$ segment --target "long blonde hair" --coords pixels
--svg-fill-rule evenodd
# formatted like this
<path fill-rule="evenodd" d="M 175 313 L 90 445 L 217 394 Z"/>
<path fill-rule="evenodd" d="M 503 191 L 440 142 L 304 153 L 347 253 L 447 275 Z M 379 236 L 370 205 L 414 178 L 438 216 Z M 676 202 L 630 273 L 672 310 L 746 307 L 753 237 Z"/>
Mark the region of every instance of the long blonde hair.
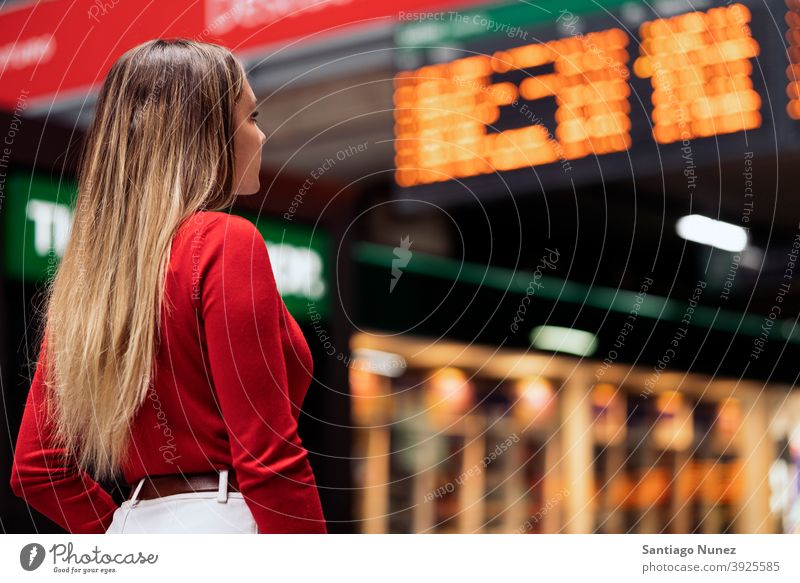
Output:
<path fill-rule="evenodd" d="M 111 68 L 100 91 L 95 117 L 86 137 L 78 180 L 78 191 L 71 233 L 56 274 L 45 287 L 46 378 L 48 415 L 54 420 L 55 446 L 65 448 L 65 454 L 96 479 L 117 478 L 130 444 L 130 424 L 150 387 L 159 340 L 164 285 L 172 238 L 180 224 L 198 210 L 221 210 L 233 204 L 233 157 L 234 107 L 243 92 L 245 73 L 241 63 L 224 47 L 184 39 L 154 39 L 123 53 Z"/>

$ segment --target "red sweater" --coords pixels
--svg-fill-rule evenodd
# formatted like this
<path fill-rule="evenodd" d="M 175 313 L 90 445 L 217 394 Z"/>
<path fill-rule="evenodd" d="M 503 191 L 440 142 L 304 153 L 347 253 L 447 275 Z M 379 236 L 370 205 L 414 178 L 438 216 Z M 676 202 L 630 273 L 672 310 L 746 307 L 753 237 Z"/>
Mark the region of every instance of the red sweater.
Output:
<path fill-rule="evenodd" d="M 181 224 L 173 240 L 165 287 L 165 306 L 162 310 L 162 336 L 152 387 L 135 416 L 129 457 L 122 470 L 129 486 L 145 475 L 204 472 L 231 467 L 236 471 L 240 489 L 262 533 L 327 533 L 314 475 L 297 432 L 297 418 L 311 379 L 313 363 L 308 345 L 278 293 L 264 239 L 254 225 L 246 219 L 223 212 L 200 211 Z M 46 358 L 46 342 L 43 342 L 20 428 L 12 470 L 11 488 L 17 496 L 71 533 L 105 533 L 117 505 L 108 492 L 76 466 L 63 467 L 49 441 L 51 426 L 39 411 L 44 393 L 40 370 Z"/>

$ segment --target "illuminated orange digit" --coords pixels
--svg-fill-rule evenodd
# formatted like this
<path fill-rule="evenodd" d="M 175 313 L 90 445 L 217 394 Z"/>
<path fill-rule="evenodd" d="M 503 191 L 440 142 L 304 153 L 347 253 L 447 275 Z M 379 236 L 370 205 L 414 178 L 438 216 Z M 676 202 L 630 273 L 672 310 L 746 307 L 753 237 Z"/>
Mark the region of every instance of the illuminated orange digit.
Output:
<path fill-rule="evenodd" d="M 395 126 L 395 180 L 399 186 L 412 186 L 479 174 L 492 171 L 482 157 L 482 141 L 486 136 L 486 125 L 494 123 L 499 115 L 499 106 L 516 100 L 516 88 L 511 84 L 503 84 L 499 87 L 487 87 L 488 78 L 492 71 L 488 57 L 478 56 L 457 60 L 446 64 L 427 66 L 414 71 L 404 71 L 395 76 L 394 108 Z"/>
<path fill-rule="evenodd" d="M 742 4 L 734 4 L 728 7 L 713 8 L 705 12 L 694 12 L 673 17 L 646 22 L 640 28 L 641 41 L 640 56 L 633 65 L 634 74 L 641 78 L 650 78 L 653 89 L 652 99 L 653 107 L 652 117 L 654 137 L 658 143 L 667 143 L 741 131 L 761 127 L 761 98 L 753 88 L 751 59 L 758 56 L 760 48 L 748 25 L 751 18 L 750 10 Z"/>

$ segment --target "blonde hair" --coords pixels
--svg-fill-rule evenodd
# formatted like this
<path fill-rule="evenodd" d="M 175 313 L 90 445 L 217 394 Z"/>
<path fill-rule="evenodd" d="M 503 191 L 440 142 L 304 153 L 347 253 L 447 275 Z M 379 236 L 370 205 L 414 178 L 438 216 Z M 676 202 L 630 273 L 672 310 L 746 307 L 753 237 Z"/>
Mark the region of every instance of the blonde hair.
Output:
<path fill-rule="evenodd" d="M 45 286 L 46 369 L 44 373 L 49 416 L 54 420 L 55 447 L 64 448 L 65 457 L 73 456 L 79 467 L 98 480 L 117 477 L 129 451 L 131 421 L 150 388 L 159 343 L 164 281 L 173 236 L 182 222 L 198 210 L 221 210 L 233 204 L 234 157 L 233 150 L 234 108 L 244 89 L 245 73 L 240 62 L 224 47 L 184 39 L 154 40 L 141 44 L 122 55 L 111 68 L 100 91 L 95 117 L 86 137 L 78 180 L 78 192 L 71 234 L 55 276 Z"/>

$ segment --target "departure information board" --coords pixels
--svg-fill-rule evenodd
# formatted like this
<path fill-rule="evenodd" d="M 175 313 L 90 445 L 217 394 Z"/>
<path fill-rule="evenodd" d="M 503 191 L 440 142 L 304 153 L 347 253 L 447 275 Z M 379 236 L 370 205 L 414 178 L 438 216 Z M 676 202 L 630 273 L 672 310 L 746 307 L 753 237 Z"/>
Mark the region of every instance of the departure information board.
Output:
<path fill-rule="evenodd" d="M 405 189 L 454 183 L 478 190 L 545 187 L 553 179 L 571 182 L 610 178 L 677 169 L 689 146 L 693 164 L 723 159 L 735 152 L 758 151 L 771 154 L 800 142 L 791 126 L 800 116 L 800 0 L 790 0 L 770 12 L 759 3 L 698 2 L 695 10 L 658 18 L 640 18 L 637 26 L 624 26 L 633 19 L 629 5 L 616 8 L 616 12 L 574 14 L 565 9 L 552 13 L 551 24 L 459 44 L 449 52 L 466 56 L 444 60 L 432 49 L 420 67 L 399 69 L 394 78 L 395 133 L 395 183 Z M 494 175 L 493 181 L 475 182 L 469 178 Z M 531 184 L 531 169 L 541 184 Z M 774 23 L 776 13 L 786 21 Z M 641 5 L 638 15 L 651 10 Z"/>

